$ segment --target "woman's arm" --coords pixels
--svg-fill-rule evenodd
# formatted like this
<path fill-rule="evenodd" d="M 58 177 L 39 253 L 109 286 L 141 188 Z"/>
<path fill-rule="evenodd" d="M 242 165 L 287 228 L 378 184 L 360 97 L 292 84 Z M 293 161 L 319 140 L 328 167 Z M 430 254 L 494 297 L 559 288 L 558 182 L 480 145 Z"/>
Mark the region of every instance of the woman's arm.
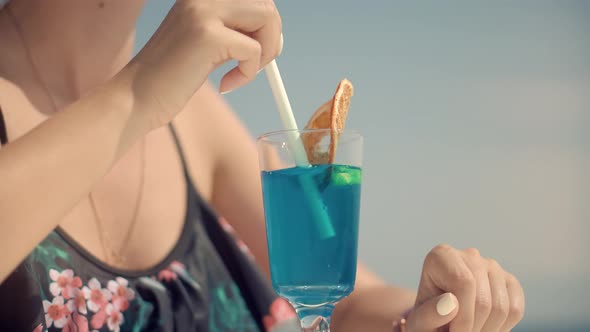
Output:
<path fill-rule="evenodd" d="M 252 79 L 258 70 L 278 54 L 280 47 L 281 20 L 272 0 L 245 0 L 229 2 L 210 2 L 187 0 L 176 2 L 152 38 L 133 60 L 116 78 L 66 109 L 0 151 L 0 250 L 2 257 L 0 264 L 0 282 L 4 280 L 25 256 L 56 226 L 59 221 L 92 187 L 135 140 L 153 129 L 169 123 L 184 107 L 190 98 L 206 80 L 211 71 L 231 59 L 238 61 L 238 65 L 223 76 L 222 87 L 228 90 L 244 85 Z"/>
<path fill-rule="evenodd" d="M 0 264 L 0 282 L 4 280 L 20 262 L 59 222 L 62 217 L 91 189 L 92 185 L 104 175 L 118 158 L 131 146 L 136 139 L 146 133 L 148 128 L 146 121 L 141 121 L 135 115 L 133 94 L 128 73 L 124 71 L 116 78 L 87 97 L 73 104 L 26 134 L 0 149 L 0 250 L 2 257 Z"/>

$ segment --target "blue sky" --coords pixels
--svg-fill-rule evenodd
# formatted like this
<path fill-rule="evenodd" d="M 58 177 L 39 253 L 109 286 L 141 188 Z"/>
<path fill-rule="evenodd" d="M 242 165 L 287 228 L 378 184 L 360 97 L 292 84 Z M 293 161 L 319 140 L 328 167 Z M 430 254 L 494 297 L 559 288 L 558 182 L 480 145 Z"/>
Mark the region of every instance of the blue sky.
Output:
<path fill-rule="evenodd" d="M 494 257 L 522 280 L 529 301 L 525 324 L 575 324 L 590 328 L 590 266 L 584 258 L 590 251 L 590 132 L 590 2 L 529 0 L 516 2 L 426 1 L 421 2 L 329 0 L 276 1 L 283 18 L 285 47 L 278 61 L 297 120 L 302 126 L 315 109 L 331 96 L 339 80 L 347 76 L 356 87 L 347 125 L 365 134 L 365 152 L 360 257 L 391 282 L 407 287 L 417 287 L 423 257 L 436 243 L 445 242 L 461 248 L 475 246 L 485 255 Z M 253 83 L 225 97 L 255 136 L 281 126 L 265 76 L 260 75 Z M 138 26 L 138 48 L 148 39 L 173 2 L 169 0 L 150 0 Z M 216 85 L 229 64 L 212 74 L 211 79 Z"/>

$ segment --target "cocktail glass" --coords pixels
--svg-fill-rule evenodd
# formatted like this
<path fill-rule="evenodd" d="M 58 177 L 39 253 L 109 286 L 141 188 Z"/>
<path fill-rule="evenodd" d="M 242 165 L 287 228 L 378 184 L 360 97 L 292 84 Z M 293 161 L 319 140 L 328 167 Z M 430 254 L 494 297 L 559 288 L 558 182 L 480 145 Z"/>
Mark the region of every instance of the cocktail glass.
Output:
<path fill-rule="evenodd" d="M 362 136 L 355 131 L 343 131 L 335 132 L 328 129 L 313 130 L 283 130 L 261 135 L 256 142 L 258 147 L 272 284 L 278 295 L 289 301 L 298 314 L 304 331 L 328 331 L 332 313 L 336 304 L 353 291 L 356 277 L 359 218 L 360 211 L 362 151 L 363 143 Z M 294 136 L 299 144 L 307 134 L 322 138 L 311 153 L 318 158 L 309 159 L 322 161 L 302 166 L 297 162 L 299 149 L 294 149 Z M 337 137 L 338 141 L 333 158 L 329 158 L 330 140 Z"/>

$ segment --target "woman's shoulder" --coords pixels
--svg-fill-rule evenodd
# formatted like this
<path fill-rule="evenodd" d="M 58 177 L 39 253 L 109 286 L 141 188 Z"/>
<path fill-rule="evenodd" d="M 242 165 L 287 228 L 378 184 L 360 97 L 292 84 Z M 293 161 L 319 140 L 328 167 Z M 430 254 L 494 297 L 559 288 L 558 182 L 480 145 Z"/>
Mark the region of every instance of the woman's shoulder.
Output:
<path fill-rule="evenodd" d="M 222 146 L 221 140 L 225 139 L 225 128 L 223 124 L 223 114 L 229 111 L 220 96 L 216 95 L 216 91 L 210 83 L 205 83 L 189 101 L 182 112 L 177 115 L 172 124 L 178 136 L 189 174 L 199 193 L 206 201 L 211 202 L 213 196 L 215 177 L 221 156 Z"/>
<path fill-rule="evenodd" d="M 221 144 L 227 144 L 229 142 L 235 143 L 234 137 L 244 135 L 249 136 L 246 128 L 237 115 L 223 97 L 211 83 L 207 82 L 198 90 L 188 103 L 185 109 L 177 117 L 173 123 L 182 130 L 195 132 L 195 135 L 200 134 L 200 139 L 206 141 L 213 149 Z M 194 129 L 198 129 L 197 133 Z"/>
<path fill-rule="evenodd" d="M 234 160 L 242 153 L 252 151 L 252 137 L 237 115 L 230 106 L 218 92 L 211 83 L 205 83 L 198 91 L 189 102 L 186 107 L 173 122 L 175 128 L 176 128 L 185 151 L 189 168 L 192 171 L 198 168 L 208 168 L 211 177 L 230 160 Z"/>

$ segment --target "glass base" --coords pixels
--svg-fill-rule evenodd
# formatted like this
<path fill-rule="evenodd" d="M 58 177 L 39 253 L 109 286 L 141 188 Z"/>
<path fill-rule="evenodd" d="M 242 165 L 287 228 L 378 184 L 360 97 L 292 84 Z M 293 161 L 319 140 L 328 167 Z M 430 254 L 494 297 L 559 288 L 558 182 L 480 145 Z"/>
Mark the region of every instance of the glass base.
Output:
<path fill-rule="evenodd" d="M 295 309 L 300 320 L 303 332 L 330 332 L 330 322 L 333 311 L 335 307 L 335 303 L 328 303 L 310 306 L 297 303 L 291 303 L 294 309 Z"/>

